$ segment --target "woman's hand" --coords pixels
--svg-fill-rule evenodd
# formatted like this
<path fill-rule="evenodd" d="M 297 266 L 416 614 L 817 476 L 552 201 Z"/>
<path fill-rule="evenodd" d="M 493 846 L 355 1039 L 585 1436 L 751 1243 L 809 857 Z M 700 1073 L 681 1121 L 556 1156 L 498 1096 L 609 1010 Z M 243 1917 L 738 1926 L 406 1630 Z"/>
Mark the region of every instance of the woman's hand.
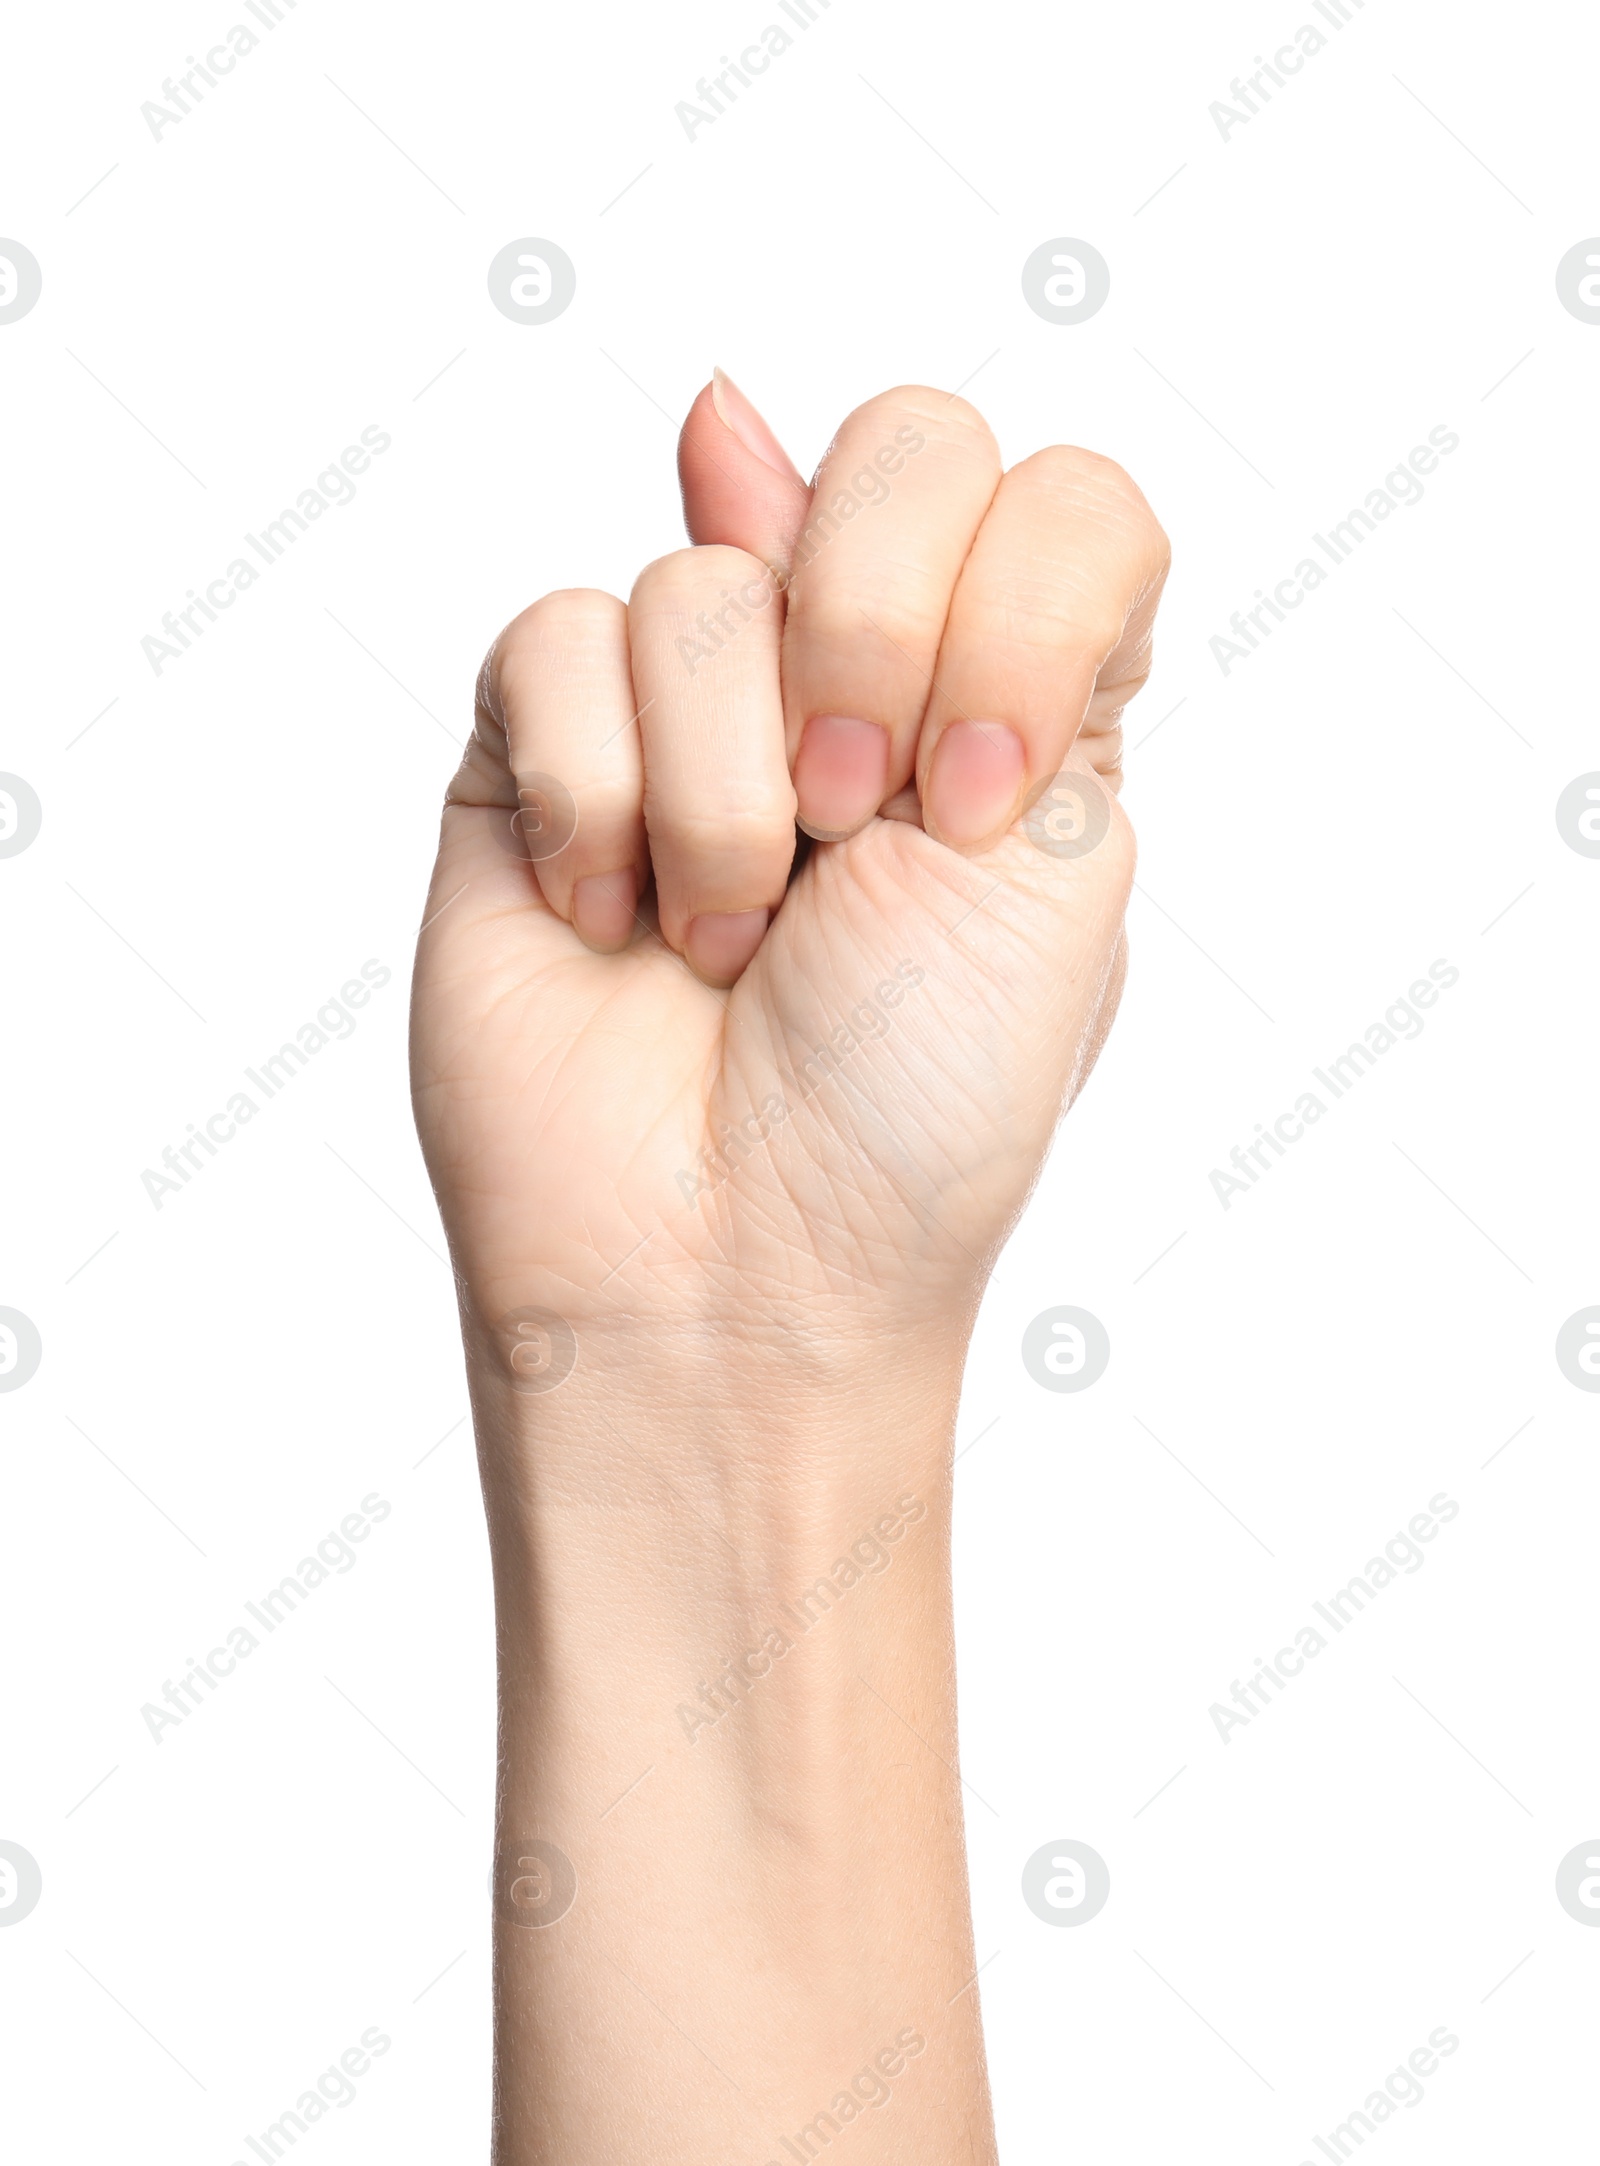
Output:
<path fill-rule="evenodd" d="M 752 408 L 722 379 L 691 411 L 679 457 L 692 547 L 648 566 L 628 602 L 584 590 L 546 596 L 499 636 L 481 675 L 476 732 L 450 793 L 417 966 L 413 1054 L 419 1126 L 457 1264 L 495 1572 L 501 1725 L 496 1868 L 496 2157 L 505 2166 L 810 2159 L 848 2129 L 854 2166 L 991 2166 L 994 2157 L 966 1893 L 956 1749 L 948 1546 L 951 1438 L 965 1344 L 986 1274 L 1115 1010 L 1133 845 L 1115 799 L 1121 706 L 1143 680 L 1167 546 L 1137 489 L 1107 460 L 1057 447 L 1003 472 L 989 429 L 961 400 L 914 388 L 885 393 L 847 418 L 809 492 Z M 796 815 L 813 841 L 796 871 Z"/>
<path fill-rule="evenodd" d="M 827 1353 L 894 1328 L 958 1332 L 1037 1171 L 1057 1119 L 1091 1067 L 1117 1002 L 1132 841 L 1116 800 L 1121 708 L 1143 681 L 1168 549 L 1142 495 L 1119 467 L 1090 453 L 1054 446 L 1003 472 L 992 432 L 965 401 L 913 386 L 881 394 L 846 418 L 809 494 L 742 396 L 723 379 L 695 403 L 681 460 L 693 546 L 648 565 L 628 601 L 575 589 L 538 600 L 497 638 L 480 677 L 475 736 L 449 795 L 416 978 L 415 1068 L 419 1123 L 460 1272 L 483 1327 L 530 1306 L 563 1318 L 585 1350 L 624 1330 L 712 1329 L 733 1344 L 799 1335 Z M 794 872 L 797 804 L 810 855 Z"/>

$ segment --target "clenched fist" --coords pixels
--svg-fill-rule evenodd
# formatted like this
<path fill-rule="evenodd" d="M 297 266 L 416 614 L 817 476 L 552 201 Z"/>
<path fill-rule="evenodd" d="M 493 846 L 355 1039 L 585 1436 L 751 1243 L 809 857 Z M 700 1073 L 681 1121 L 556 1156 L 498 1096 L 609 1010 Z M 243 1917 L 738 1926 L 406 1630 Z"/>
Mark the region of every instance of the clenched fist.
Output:
<path fill-rule="evenodd" d="M 964 400 L 913 385 L 882 393 L 846 417 L 808 489 L 748 400 L 721 376 L 694 403 L 679 448 L 687 524 L 694 543 L 645 567 L 628 600 L 576 588 L 544 596 L 499 634 L 481 671 L 474 736 L 449 793 L 417 970 L 414 1041 L 418 1119 L 472 1321 L 492 1338 L 513 1311 L 553 1311 L 595 1355 L 630 1330 L 710 1329 L 731 1342 L 855 1340 L 914 1318 L 964 1317 L 1107 1030 L 1119 992 L 1132 841 L 1118 803 L 1121 709 L 1145 679 L 1168 545 L 1138 488 L 1107 458 L 1058 445 L 1004 470 L 992 431 Z"/>

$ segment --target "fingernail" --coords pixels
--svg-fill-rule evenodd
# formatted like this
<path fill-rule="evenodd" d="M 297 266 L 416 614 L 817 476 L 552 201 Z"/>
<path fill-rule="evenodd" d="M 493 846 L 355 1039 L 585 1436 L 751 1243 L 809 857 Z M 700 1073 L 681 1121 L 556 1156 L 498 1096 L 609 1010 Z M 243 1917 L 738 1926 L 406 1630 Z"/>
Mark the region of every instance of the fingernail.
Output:
<path fill-rule="evenodd" d="M 741 974 L 759 947 L 772 913 L 764 908 L 730 913 L 707 913 L 691 919 L 685 937 L 685 956 L 692 969 L 707 982 L 720 986 L 730 986 Z"/>
<path fill-rule="evenodd" d="M 971 848 L 1008 826 L 1023 787 L 1026 768 L 1024 748 L 1016 732 L 1001 722 L 961 720 L 946 728 L 935 747 L 924 804 L 925 819 L 939 839 L 957 848 Z"/>
<path fill-rule="evenodd" d="M 712 382 L 712 398 L 718 416 L 747 450 L 769 467 L 786 477 L 801 478 L 763 416 L 720 368 L 714 368 Z"/>
<path fill-rule="evenodd" d="M 888 732 L 880 725 L 849 716 L 827 714 L 810 717 L 803 729 L 794 774 L 799 826 L 816 840 L 839 841 L 856 832 L 877 810 L 886 792 L 890 745 Z"/>
<path fill-rule="evenodd" d="M 572 894 L 572 920 L 574 929 L 587 946 L 602 952 L 616 952 L 627 945 L 633 930 L 638 897 L 638 875 L 632 866 L 614 872 L 583 877 L 575 883 Z"/>

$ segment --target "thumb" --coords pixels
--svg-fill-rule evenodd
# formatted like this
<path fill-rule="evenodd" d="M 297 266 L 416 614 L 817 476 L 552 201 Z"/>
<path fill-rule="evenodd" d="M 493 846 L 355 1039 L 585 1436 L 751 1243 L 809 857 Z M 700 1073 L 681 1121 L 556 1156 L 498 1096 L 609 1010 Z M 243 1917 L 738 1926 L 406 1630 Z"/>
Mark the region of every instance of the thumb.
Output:
<path fill-rule="evenodd" d="M 679 438 L 678 463 L 686 527 L 692 544 L 724 544 L 742 548 L 780 570 L 787 570 L 793 546 L 809 507 L 811 492 L 762 415 L 719 368 L 692 405 Z"/>

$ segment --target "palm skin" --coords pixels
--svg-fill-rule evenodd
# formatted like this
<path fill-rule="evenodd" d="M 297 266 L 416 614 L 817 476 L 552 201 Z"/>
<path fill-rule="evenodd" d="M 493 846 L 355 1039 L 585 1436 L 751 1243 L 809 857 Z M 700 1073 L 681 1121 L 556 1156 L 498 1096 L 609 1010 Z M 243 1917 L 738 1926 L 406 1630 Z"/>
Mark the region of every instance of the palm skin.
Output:
<path fill-rule="evenodd" d="M 944 848 L 908 820 L 879 818 L 847 842 L 814 846 L 752 962 L 728 994 L 702 984 L 649 933 L 620 955 L 594 955 L 540 899 L 532 870 L 509 857 L 491 830 L 507 811 L 450 806 L 417 971 L 414 1043 L 419 1128 L 458 1263 L 488 1316 L 528 1301 L 555 1310 L 575 1327 L 630 1314 L 780 1324 L 846 1295 L 882 1311 L 919 1310 L 981 1280 L 1031 1185 L 1053 1129 L 1108 1029 L 1120 982 L 1120 924 L 1132 867 L 1131 834 L 1121 813 L 1089 856 L 1062 861 L 1038 850 L 1019 824 L 995 851 L 971 859 Z M 814 1058 L 832 1043 L 837 1070 Z"/>

